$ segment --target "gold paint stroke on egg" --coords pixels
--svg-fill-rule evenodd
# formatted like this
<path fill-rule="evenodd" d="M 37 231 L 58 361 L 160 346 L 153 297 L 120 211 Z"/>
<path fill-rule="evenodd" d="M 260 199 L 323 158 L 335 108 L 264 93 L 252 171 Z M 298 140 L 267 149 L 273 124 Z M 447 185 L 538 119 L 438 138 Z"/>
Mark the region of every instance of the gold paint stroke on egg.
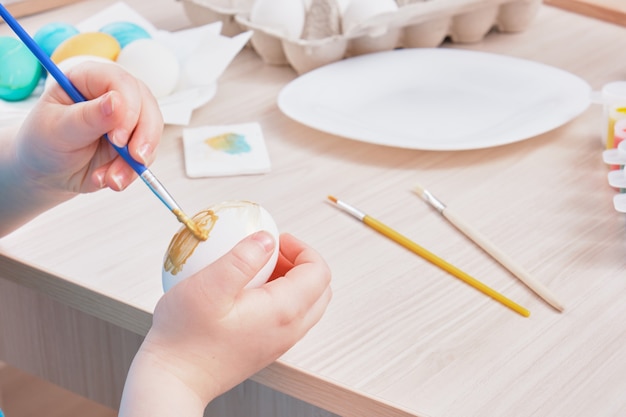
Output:
<path fill-rule="evenodd" d="M 174 275 L 178 274 L 197 247 L 204 240 L 199 240 L 188 227 L 183 227 L 175 234 L 170 243 L 164 263 L 164 270 Z M 242 221 L 248 221 L 259 222 L 258 217 L 260 214 L 260 206 L 256 203 L 245 201 L 228 201 L 213 206 L 201 211 L 193 216 L 192 220 L 196 227 L 206 233 L 208 239 L 219 218 L 219 211 L 227 209 L 239 209 L 248 210 L 255 208 L 255 218 L 240 216 Z"/>
<path fill-rule="evenodd" d="M 173 209 L 172 211 L 176 216 L 178 220 L 186 226 L 189 231 L 193 234 L 196 239 L 203 241 L 208 239 L 208 231 L 202 228 L 198 227 L 199 226 L 183 212 L 179 209 Z"/>
<path fill-rule="evenodd" d="M 164 262 L 164 269 L 174 275 L 180 272 L 188 258 L 192 255 L 196 248 L 202 241 L 197 238 L 187 227 L 183 227 L 175 234 L 167 250 L 167 256 Z M 208 238 L 218 219 L 216 212 L 211 209 L 206 209 L 196 214 L 192 219 L 196 226 L 206 232 Z"/>

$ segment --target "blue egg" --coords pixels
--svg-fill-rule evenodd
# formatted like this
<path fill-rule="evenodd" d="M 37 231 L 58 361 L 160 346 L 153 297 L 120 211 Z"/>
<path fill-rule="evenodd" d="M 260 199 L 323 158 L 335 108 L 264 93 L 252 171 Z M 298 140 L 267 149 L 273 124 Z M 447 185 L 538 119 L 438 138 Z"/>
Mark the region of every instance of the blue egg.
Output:
<path fill-rule="evenodd" d="M 0 99 L 8 101 L 18 101 L 23 100 L 30 96 L 38 84 L 42 73 L 42 67 L 40 63 L 25 45 L 16 38 L 5 36 L 0 37 Z"/>
<path fill-rule="evenodd" d="M 51 56 L 55 49 L 64 41 L 78 34 L 79 30 L 73 26 L 65 23 L 50 23 L 45 25 L 36 32 L 33 38 L 36 42 L 45 52 L 49 56 Z"/>
<path fill-rule="evenodd" d="M 99 31 L 114 36 L 122 48 L 134 41 L 140 39 L 147 39 L 151 38 L 150 34 L 145 29 L 138 25 L 131 22 L 120 21 L 122 22 L 112 22 L 102 27 Z"/>

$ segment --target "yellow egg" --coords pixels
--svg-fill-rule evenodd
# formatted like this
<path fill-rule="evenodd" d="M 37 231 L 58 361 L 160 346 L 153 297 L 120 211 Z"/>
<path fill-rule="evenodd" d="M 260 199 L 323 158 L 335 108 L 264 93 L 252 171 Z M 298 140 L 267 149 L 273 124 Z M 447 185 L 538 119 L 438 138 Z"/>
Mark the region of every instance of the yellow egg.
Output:
<path fill-rule="evenodd" d="M 51 57 L 52 61 L 58 64 L 62 61 L 73 56 L 84 55 L 98 56 L 115 61 L 120 52 L 121 48 L 119 42 L 112 36 L 108 34 L 99 32 L 86 32 L 70 37 L 59 45 L 55 50 Z"/>
<path fill-rule="evenodd" d="M 65 74 L 73 67 L 85 62 L 92 62 L 112 64 L 116 64 L 115 62 L 108 59 L 97 56 L 87 55 L 76 55 L 64 60 L 58 64 L 58 68 Z M 44 83 L 44 90 L 49 88 L 53 85 L 58 83 L 52 76 L 48 76 Z"/>
<path fill-rule="evenodd" d="M 263 268 L 252 279 L 246 286 L 252 288 L 261 286 L 269 279 L 277 263 L 278 255 L 279 232 L 276 224 L 267 210 L 255 203 L 247 201 L 227 201 L 207 208 L 194 215 L 192 219 L 196 225 L 209 233 L 206 241 L 199 241 L 186 227 L 181 227 L 172 239 L 165 255 L 162 272 L 162 283 L 164 291 L 169 290 L 172 286 L 194 274 L 212 263 L 232 249 L 237 243 L 247 236 L 261 230 L 268 231 L 274 238 L 276 246 L 272 255 Z"/>

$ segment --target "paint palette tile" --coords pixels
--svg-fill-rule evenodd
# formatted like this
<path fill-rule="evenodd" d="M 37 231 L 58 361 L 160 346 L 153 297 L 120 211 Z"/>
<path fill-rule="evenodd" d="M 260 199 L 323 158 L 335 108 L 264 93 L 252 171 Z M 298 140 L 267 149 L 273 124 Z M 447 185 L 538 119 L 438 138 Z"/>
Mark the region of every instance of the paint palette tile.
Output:
<path fill-rule="evenodd" d="M 183 136 L 184 151 L 186 172 L 188 176 L 193 178 L 221 176 L 244 175 L 267 173 L 272 168 L 260 125 L 256 123 L 247 123 L 245 124 L 206 126 L 183 129 Z"/>

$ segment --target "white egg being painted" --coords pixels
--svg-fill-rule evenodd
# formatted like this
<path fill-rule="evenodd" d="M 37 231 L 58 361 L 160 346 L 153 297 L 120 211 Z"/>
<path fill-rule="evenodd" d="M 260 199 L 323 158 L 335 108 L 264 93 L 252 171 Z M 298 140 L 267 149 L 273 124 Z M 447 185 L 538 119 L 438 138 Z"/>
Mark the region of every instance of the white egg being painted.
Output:
<path fill-rule="evenodd" d="M 275 267 L 278 257 L 279 250 L 278 246 L 279 236 L 277 225 L 268 211 L 258 204 L 247 201 L 227 201 L 207 208 L 194 215 L 192 219 L 198 226 L 208 232 L 208 238 L 204 241 L 197 240 L 186 227 L 182 226 L 172 239 L 164 257 L 162 273 L 162 283 L 164 291 L 168 291 L 172 286 L 194 274 L 212 263 L 232 249 L 238 242 L 257 231 L 264 230 L 270 233 L 274 238 L 276 246 L 270 259 L 266 264 L 248 284 L 250 288 L 260 287 L 269 279 Z"/>

